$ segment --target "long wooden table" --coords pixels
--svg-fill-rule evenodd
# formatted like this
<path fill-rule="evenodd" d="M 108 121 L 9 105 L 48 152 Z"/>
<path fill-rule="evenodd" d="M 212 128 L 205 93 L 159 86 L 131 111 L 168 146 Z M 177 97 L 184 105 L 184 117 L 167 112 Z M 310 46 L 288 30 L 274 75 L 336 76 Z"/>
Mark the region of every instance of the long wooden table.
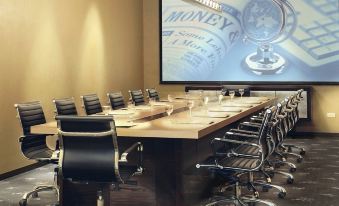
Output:
<path fill-rule="evenodd" d="M 212 138 L 221 136 L 235 123 L 264 108 L 274 103 L 275 98 L 267 98 L 259 99 L 256 97 L 243 97 L 242 99 L 236 98 L 230 103 L 230 99 L 225 99 L 222 104 L 233 104 L 243 103 L 248 106 L 242 108 L 232 106 L 228 107 L 220 107 L 217 102 L 209 104 L 209 108 L 215 110 L 219 108 L 233 110 L 233 112 L 225 112 L 229 117 L 219 118 L 204 116 L 204 114 L 208 115 L 205 107 L 201 113 L 198 108 L 193 110 L 193 117 L 189 118 L 189 113 L 186 107 L 186 102 L 182 100 L 173 103 L 175 107 L 175 111 L 170 117 L 165 114 L 164 106 L 153 106 L 152 109 L 145 107 L 130 109 L 134 112 L 133 119 L 134 126 L 128 127 L 124 126 L 131 119 L 131 115 L 114 115 L 117 127 L 118 140 L 121 151 L 137 141 L 143 142 L 144 148 L 144 165 L 146 169 L 143 175 L 135 178 L 139 182 L 138 191 L 123 190 L 110 192 L 108 186 L 105 194 L 106 197 L 111 196 L 111 202 L 104 205 L 114 205 L 125 206 L 123 205 L 154 206 L 195 205 L 203 198 L 209 195 L 210 188 L 208 188 L 209 179 L 202 169 L 199 170 L 195 168 L 196 164 L 202 161 L 211 154 L 209 143 Z M 96 192 L 96 188 L 91 188 L 87 186 L 76 187 L 69 182 L 62 182 L 63 187 L 61 191 L 61 205 L 80 205 L 84 206 L 89 205 L 95 205 Z M 31 128 L 31 133 L 50 134 L 57 134 L 57 124 L 55 121 L 40 125 Z M 245 102 L 257 102 L 250 107 Z M 235 112 L 236 109 L 241 109 L 241 111 Z M 199 114 L 197 118 L 194 114 Z"/>
<path fill-rule="evenodd" d="M 170 116 L 166 116 L 164 107 L 160 104 L 155 106 L 151 109 L 150 106 L 142 106 L 127 110 L 135 113 L 133 118 L 135 125 L 130 127 L 128 125 L 130 124 L 123 124 L 130 119 L 128 114 L 113 115 L 117 125 L 117 133 L 119 137 L 134 137 L 157 138 L 169 138 L 192 139 L 199 139 L 209 134 L 243 118 L 273 103 L 275 99 L 273 98 L 243 97 L 241 101 L 235 99 L 233 105 L 229 100 L 223 101 L 222 105 L 220 106 L 216 103 L 211 103 L 209 107 L 217 108 L 221 107 L 232 110 L 241 110 L 240 112 L 232 111 L 224 111 L 229 116 L 224 118 L 209 116 L 207 112 L 205 116 L 194 116 L 195 113 L 203 113 L 199 111 L 193 110 L 192 118 L 189 117 L 189 113 L 184 102 L 173 102 L 175 111 L 179 111 Z M 37 125 L 31 128 L 31 133 L 46 134 L 57 134 L 57 121 L 53 121 L 45 124 Z M 256 104 L 245 104 L 250 101 L 253 102 L 259 102 Z M 209 112 L 209 114 L 214 113 L 219 113 L 217 112 Z M 244 107 L 239 106 L 243 103 Z M 232 105 L 230 106 L 222 106 L 224 105 Z M 164 102 L 163 105 L 168 104 Z"/>

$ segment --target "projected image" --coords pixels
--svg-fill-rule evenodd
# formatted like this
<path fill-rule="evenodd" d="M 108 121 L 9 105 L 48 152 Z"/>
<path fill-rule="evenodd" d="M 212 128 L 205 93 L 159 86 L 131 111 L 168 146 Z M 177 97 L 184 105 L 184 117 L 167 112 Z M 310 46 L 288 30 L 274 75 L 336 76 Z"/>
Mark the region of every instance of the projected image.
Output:
<path fill-rule="evenodd" d="M 315 82 L 339 82 L 339 6 L 337 0 L 291 0 L 287 1 L 277 0 L 217 0 L 205 5 L 198 3 L 205 1 L 193 0 L 162 0 L 162 71 L 161 78 L 163 82 L 199 82 L 203 81 L 214 82 L 302 82 L 306 83 Z"/>

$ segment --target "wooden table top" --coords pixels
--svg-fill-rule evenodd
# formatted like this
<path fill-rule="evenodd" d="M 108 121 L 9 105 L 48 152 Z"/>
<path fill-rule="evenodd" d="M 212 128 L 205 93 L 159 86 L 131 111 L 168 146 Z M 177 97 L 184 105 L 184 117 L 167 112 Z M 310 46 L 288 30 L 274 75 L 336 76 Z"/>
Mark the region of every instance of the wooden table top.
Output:
<path fill-rule="evenodd" d="M 165 115 L 165 107 L 160 105 L 154 106 L 152 108 L 149 106 L 139 106 L 132 109 L 124 110 L 120 110 L 113 115 L 116 123 L 118 136 L 127 137 L 167 138 L 198 139 L 241 119 L 274 103 L 275 98 L 251 97 L 244 97 L 241 99 L 236 97 L 232 102 L 228 99 L 224 100 L 220 106 L 218 103 L 211 103 L 206 107 L 193 108 L 192 117 L 190 117 L 189 112 L 186 107 L 186 103 L 184 100 L 170 103 L 174 105 L 174 113 L 170 116 Z M 31 132 L 38 134 L 57 134 L 57 121 L 53 121 L 45 124 L 38 125 L 31 127 Z M 164 105 L 169 103 L 160 103 Z M 133 122 L 129 121 L 133 118 Z"/>

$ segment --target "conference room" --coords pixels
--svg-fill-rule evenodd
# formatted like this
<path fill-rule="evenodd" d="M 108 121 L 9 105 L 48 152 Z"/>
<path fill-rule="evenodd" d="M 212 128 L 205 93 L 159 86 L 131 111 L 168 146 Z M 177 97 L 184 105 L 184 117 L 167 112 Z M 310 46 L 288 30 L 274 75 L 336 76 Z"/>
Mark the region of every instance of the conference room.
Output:
<path fill-rule="evenodd" d="M 338 119 L 339 69 L 339 2 L 335 0 L 132 0 L 0 0 L 0 105 L 3 110 L 0 116 L 0 206 L 258 206 L 336 206 L 339 200 L 339 123 Z"/>

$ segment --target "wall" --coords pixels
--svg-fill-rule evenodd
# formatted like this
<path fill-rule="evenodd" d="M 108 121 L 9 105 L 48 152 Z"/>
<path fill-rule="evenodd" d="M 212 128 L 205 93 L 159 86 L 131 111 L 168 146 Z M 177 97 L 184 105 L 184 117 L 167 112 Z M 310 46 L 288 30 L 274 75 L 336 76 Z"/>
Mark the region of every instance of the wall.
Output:
<path fill-rule="evenodd" d="M 142 2 L 134 0 L 102 0 L 98 1 L 92 0 L 24 0 L 1 0 L 0 6 L 0 105 L 2 109 L 0 119 L 0 174 L 7 172 L 32 163 L 32 161 L 28 161 L 21 155 L 18 141 L 21 131 L 13 105 L 16 103 L 35 100 L 41 100 L 48 120 L 52 120 L 53 116 L 53 110 L 52 99 L 72 96 L 76 98 L 79 112 L 80 110 L 79 95 L 90 93 L 98 93 L 104 103 L 106 99 L 106 92 L 114 90 L 122 90 L 126 96 L 129 88 L 143 88 L 142 55 Z"/>
<path fill-rule="evenodd" d="M 144 88 L 155 87 L 162 92 L 161 94 L 165 95 L 170 91 L 183 91 L 184 87 L 181 85 L 160 85 L 159 82 L 159 12 L 158 14 L 159 6 L 158 0 L 145 0 L 143 3 L 144 39 L 144 50 Z M 334 112 L 339 116 L 339 108 L 337 104 L 339 100 L 339 86 L 313 86 L 312 105 L 312 109 L 313 121 L 301 125 L 297 131 L 332 133 L 339 133 L 339 117 L 332 119 L 326 117 L 326 112 Z"/>

